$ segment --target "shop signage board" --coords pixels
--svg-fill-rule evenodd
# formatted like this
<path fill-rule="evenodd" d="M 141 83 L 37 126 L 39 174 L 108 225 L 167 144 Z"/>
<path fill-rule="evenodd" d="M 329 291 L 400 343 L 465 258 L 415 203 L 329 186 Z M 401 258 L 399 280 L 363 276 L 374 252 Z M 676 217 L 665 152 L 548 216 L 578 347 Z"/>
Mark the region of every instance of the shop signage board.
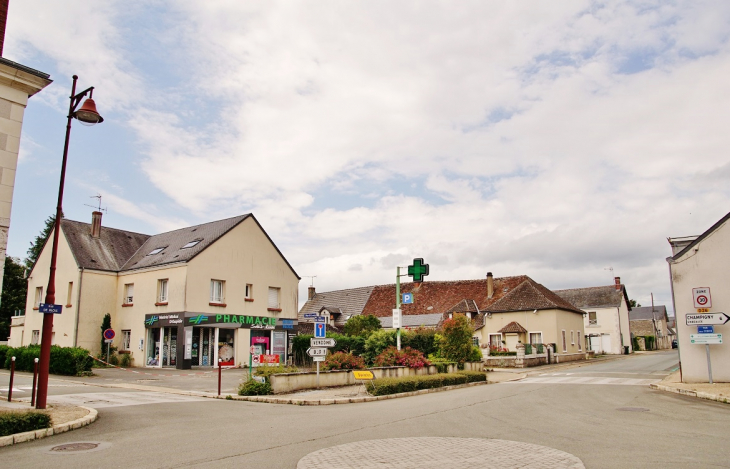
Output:
<path fill-rule="evenodd" d="M 686 314 L 686 325 L 723 325 L 730 321 L 730 316 L 722 312 L 717 312 L 713 313 L 690 313 Z"/>
<path fill-rule="evenodd" d="M 313 347 L 334 347 L 336 344 L 336 340 L 332 338 L 310 338 L 310 346 Z"/>
<path fill-rule="evenodd" d="M 39 306 L 39 311 L 40 313 L 49 314 L 61 314 L 62 312 L 62 305 L 60 305 L 40 303 Z"/>
<path fill-rule="evenodd" d="M 307 354 L 311 357 L 316 357 L 321 356 L 323 357 L 327 355 L 327 348 L 311 347 L 307 349 Z"/>
<path fill-rule="evenodd" d="M 712 304 L 710 292 L 710 287 L 700 287 L 698 288 L 693 288 L 692 291 L 693 299 L 695 308 L 711 308 Z"/>
<path fill-rule="evenodd" d="M 705 345 L 714 344 L 722 344 L 722 334 L 690 334 L 690 344 L 701 344 Z"/>

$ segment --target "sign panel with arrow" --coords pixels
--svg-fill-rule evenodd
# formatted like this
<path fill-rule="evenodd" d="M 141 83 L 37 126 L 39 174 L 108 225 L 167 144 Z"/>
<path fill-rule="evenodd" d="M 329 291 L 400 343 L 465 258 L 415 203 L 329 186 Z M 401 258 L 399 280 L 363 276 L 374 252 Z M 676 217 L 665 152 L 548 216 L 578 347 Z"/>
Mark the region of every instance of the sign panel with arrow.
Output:
<path fill-rule="evenodd" d="M 686 325 L 723 325 L 730 321 L 730 316 L 722 312 L 717 312 L 713 313 L 690 313 L 686 314 Z"/>

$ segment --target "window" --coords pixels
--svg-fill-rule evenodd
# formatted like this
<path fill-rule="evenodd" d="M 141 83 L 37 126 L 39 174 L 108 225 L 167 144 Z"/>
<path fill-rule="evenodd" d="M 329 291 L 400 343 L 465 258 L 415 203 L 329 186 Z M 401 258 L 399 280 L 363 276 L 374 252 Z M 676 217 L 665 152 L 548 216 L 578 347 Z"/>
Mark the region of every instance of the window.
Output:
<path fill-rule="evenodd" d="M 36 345 L 39 344 L 40 331 L 38 330 L 33 330 L 32 332 L 31 343 L 32 345 Z"/>
<path fill-rule="evenodd" d="M 211 280 L 210 291 L 210 303 L 224 303 L 224 290 L 225 282 L 221 280 Z"/>
<path fill-rule="evenodd" d="M 268 294 L 268 309 L 273 310 L 280 310 L 280 288 L 274 287 L 269 287 Z"/>
<path fill-rule="evenodd" d="M 472 337 L 472 345 L 478 347 L 479 347 L 479 337 Z"/>
<path fill-rule="evenodd" d="M 134 284 L 132 283 L 130 284 L 125 284 L 124 287 L 124 296 L 123 303 L 126 304 L 133 304 L 134 292 Z"/>
<path fill-rule="evenodd" d="M 571 335 L 571 345 L 575 345 L 575 340 L 574 331 L 571 330 L 570 333 L 571 331 L 570 337 Z"/>
<path fill-rule="evenodd" d="M 582 348 L 581 335 L 580 331 L 577 331 L 578 349 L 580 351 L 582 351 Z"/>
<path fill-rule="evenodd" d="M 502 346 L 502 338 L 501 333 L 496 333 L 498 334 L 489 334 L 489 346 L 492 348 L 501 348 Z"/>
<path fill-rule="evenodd" d="M 567 346 L 566 335 L 566 331 L 564 330 L 562 330 L 562 346 L 563 352 L 567 352 Z"/>
<path fill-rule="evenodd" d="M 253 298 L 253 288 L 252 284 L 246 284 L 245 289 L 245 299 L 250 300 L 254 299 Z"/>
<path fill-rule="evenodd" d="M 131 338 L 131 330 L 122 330 L 122 337 L 121 350 L 127 351 L 130 350 Z"/>
<path fill-rule="evenodd" d="M 40 304 L 43 302 L 43 288 L 41 285 L 40 287 L 36 287 L 35 293 L 34 308 L 38 309 Z"/>
<path fill-rule="evenodd" d="M 529 335 L 529 342 L 531 345 L 542 344 L 542 333 L 540 332 L 531 332 Z"/>
<path fill-rule="evenodd" d="M 161 247 L 153 249 L 148 255 L 153 255 L 161 253 L 167 246 L 163 247 Z"/>
<path fill-rule="evenodd" d="M 74 282 L 69 282 L 68 287 L 67 293 L 67 297 L 66 306 L 69 307 L 72 305 L 73 284 L 73 283 Z"/>
<path fill-rule="evenodd" d="M 596 312 L 588 312 L 589 324 L 590 325 L 597 325 L 597 319 Z"/>
<path fill-rule="evenodd" d="M 168 279 L 159 279 L 158 282 L 158 303 L 167 303 L 168 299 Z"/>
<path fill-rule="evenodd" d="M 193 247 L 198 244 L 201 240 L 199 239 L 188 242 L 180 249 L 185 249 Z"/>

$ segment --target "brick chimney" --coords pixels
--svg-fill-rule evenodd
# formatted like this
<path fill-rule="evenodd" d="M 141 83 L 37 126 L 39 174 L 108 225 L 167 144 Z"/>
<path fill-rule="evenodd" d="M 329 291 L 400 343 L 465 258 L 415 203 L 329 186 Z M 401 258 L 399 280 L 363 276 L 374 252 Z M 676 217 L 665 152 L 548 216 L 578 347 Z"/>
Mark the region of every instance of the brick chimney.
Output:
<path fill-rule="evenodd" d="M 101 228 L 102 212 L 98 211 L 92 212 L 91 234 L 92 238 L 100 238 Z"/>
<path fill-rule="evenodd" d="M 312 300 L 315 296 L 316 294 L 315 287 L 313 286 L 309 286 L 308 289 L 308 300 Z"/>
<path fill-rule="evenodd" d="M 0 0 L 0 56 L 2 56 L 3 52 L 4 43 L 6 28 L 9 0 Z"/>
<path fill-rule="evenodd" d="M 487 275 L 487 287 L 488 299 L 490 299 L 493 297 L 494 289 L 494 285 L 493 276 L 492 272 L 488 272 Z"/>
<path fill-rule="evenodd" d="M 620 277 L 616 277 L 614 278 L 615 282 L 615 286 L 616 290 L 621 290 L 621 284 Z"/>

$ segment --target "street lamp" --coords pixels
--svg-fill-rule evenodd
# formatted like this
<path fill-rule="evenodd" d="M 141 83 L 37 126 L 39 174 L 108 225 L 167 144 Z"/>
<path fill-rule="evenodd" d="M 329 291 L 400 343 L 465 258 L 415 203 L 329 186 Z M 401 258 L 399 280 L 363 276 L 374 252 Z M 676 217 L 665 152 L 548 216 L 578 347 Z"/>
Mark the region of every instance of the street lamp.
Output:
<path fill-rule="evenodd" d="M 59 236 L 62 213 L 62 204 L 68 149 L 72 118 L 75 118 L 88 127 L 104 121 L 97 111 L 93 98 L 92 100 L 94 87 L 90 87 L 76 94 L 76 83 L 79 76 L 73 75 L 73 80 L 66 131 L 55 220 L 49 278 L 45 300 L 46 305 L 55 305 L 55 276 Z M 43 320 L 36 405 L 36 409 L 45 409 L 46 405 L 49 374 L 50 351 L 52 339 L 53 323 L 53 313 L 44 313 Z M 85 100 L 80 109 L 76 110 L 80 102 L 88 94 L 89 98 Z"/>

